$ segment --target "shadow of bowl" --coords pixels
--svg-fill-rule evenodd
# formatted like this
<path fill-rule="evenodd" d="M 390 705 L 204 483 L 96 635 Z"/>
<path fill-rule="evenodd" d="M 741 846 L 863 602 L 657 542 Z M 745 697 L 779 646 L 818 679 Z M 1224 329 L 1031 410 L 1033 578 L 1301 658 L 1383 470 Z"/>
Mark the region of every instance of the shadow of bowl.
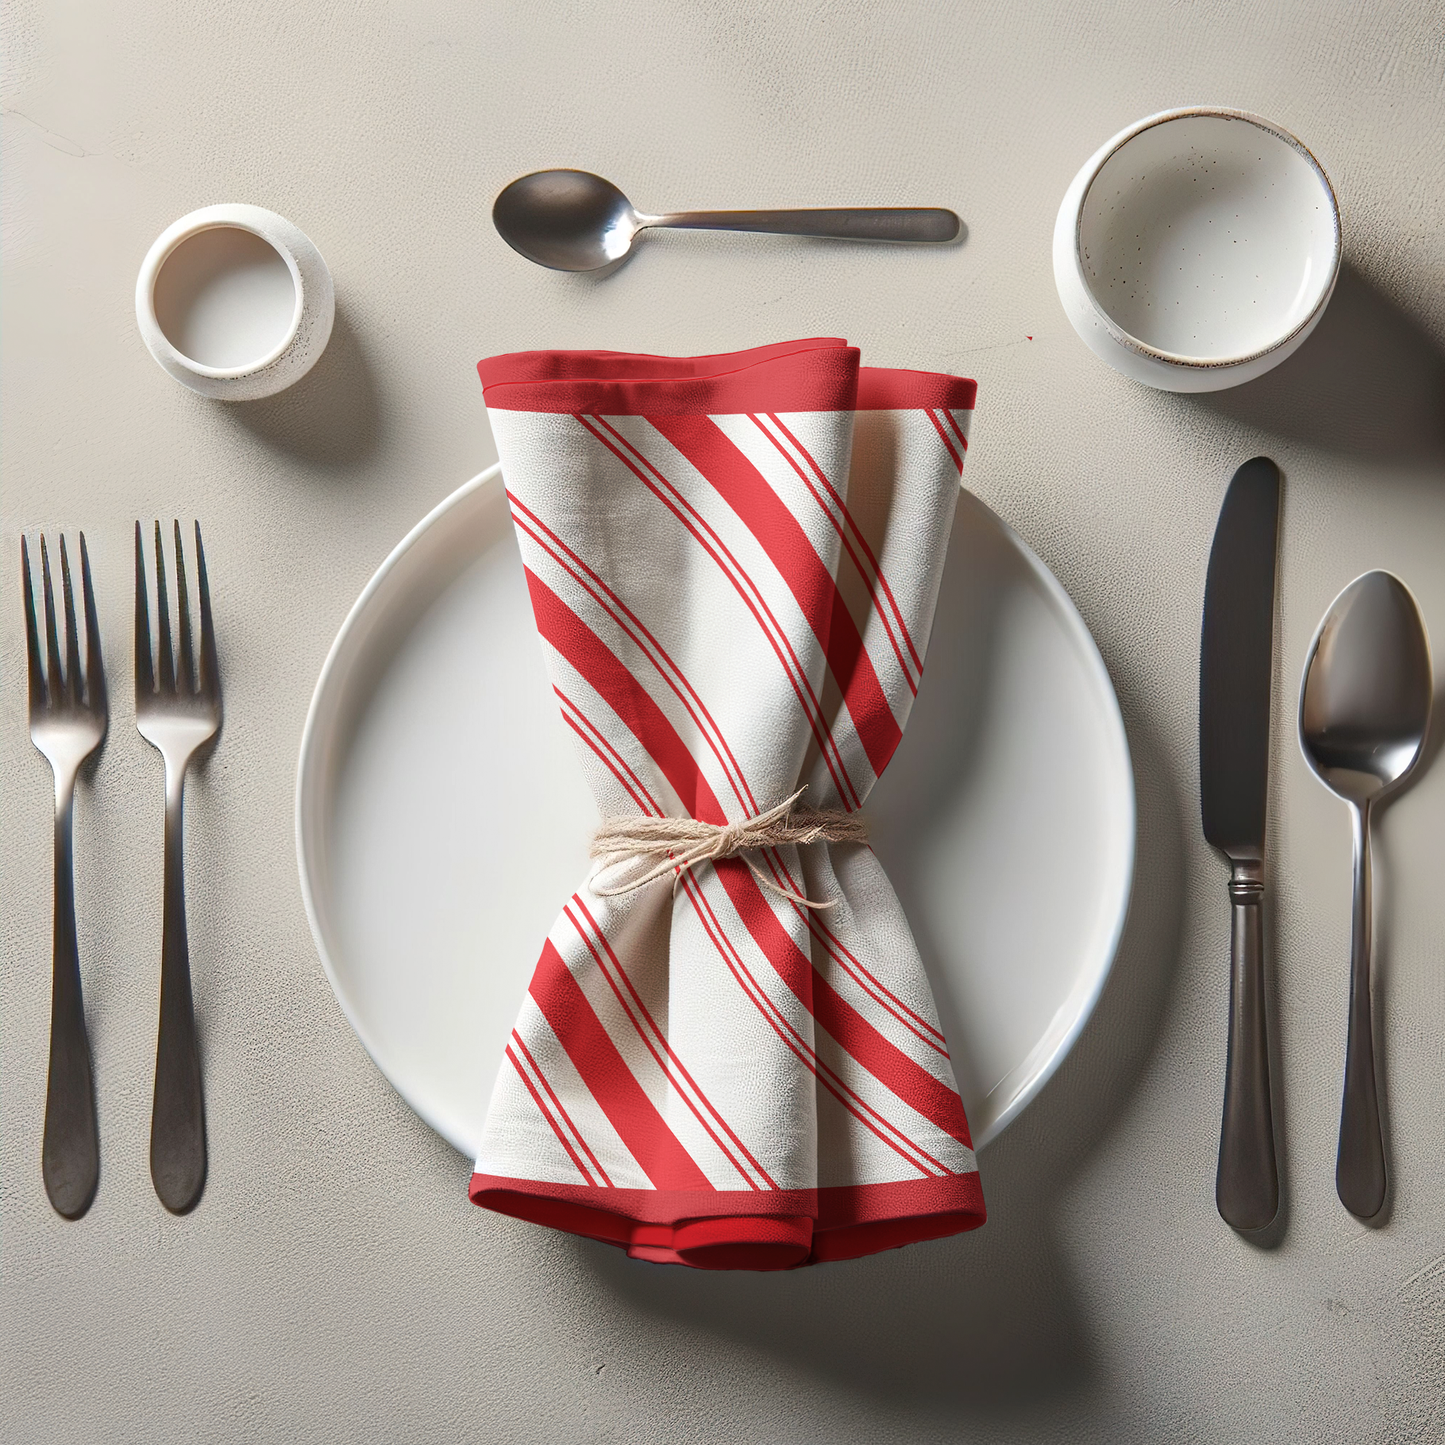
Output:
<path fill-rule="evenodd" d="M 381 410 L 379 394 L 371 367 L 339 301 L 328 346 L 312 370 L 292 387 L 262 400 L 228 404 L 225 415 L 270 449 L 313 466 L 338 470 L 358 466 L 376 450 L 381 434 Z"/>
<path fill-rule="evenodd" d="M 1346 262 L 1342 268 L 1336 291 L 1315 332 L 1296 353 L 1267 374 L 1246 385 L 1193 397 L 1188 401 L 1260 430 L 1334 452 L 1384 462 L 1406 463 L 1445 457 L 1445 352 L 1419 324 Z"/>

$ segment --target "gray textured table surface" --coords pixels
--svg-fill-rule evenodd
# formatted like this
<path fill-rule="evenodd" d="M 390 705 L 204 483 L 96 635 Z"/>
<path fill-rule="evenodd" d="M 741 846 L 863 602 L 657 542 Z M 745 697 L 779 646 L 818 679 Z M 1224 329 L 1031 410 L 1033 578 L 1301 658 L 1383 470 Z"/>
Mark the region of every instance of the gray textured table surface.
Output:
<path fill-rule="evenodd" d="M 1445 759 L 1380 820 L 1381 1021 L 1395 1196 L 1384 1225 L 1366 1229 L 1338 1207 L 1331 1181 L 1345 1014 L 1349 843 L 1346 813 L 1308 776 L 1292 738 L 1292 696 L 1313 623 L 1340 585 L 1371 565 L 1408 579 L 1445 654 L 1445 29 L 1438 0 L 1396 3 L 701 3 L 163 3 L 13 0 L 4 7 L 3 724 L 0 728 L 0 1409 L 7 1441 L 1430 1441 L 1445 1425 Z M 1140 845 L 1135 905 L 1118 966 L 1086 1035 L 1041 1098 L 981 1160 L 991 1219 L 978 1234 L 792 1276 L 702 1276 L 635 1265 L 609 1249 L 482 1213 L 465 1200 L 469 1166 L 408 1113 L 351 1035 L 321 973 L 300 902 L 292 842 L 292 774 L 304 712 L 328 642 L 375 565 L 417 517 L 494 457 L 473 365 L 483 354 L 542 345 L 709 352 L 820 332 L 848 335 L 872 362 L 964 371 L 981 385 L 967 480 L 1055 569 L 1097 637 L 1122 701 L 1139 779 Z M 1142 390 L 1095 361 L 1066 325 L 1049 274 L 1051 219 L 1069 177 L 1098 143 L 1140 114 L 1191 101 L 1239 105 L 1280 120 L 1315 148 L 1342 198 L 1348 267 L 1323 325 L 1296 357 L 1251 387 L 1197 400 Z M 1237 462 L 1264 449 L 1286 472 L 1272 861 L 1286 1215 L 1273 1249 L 1247 1244 L 1223 1227 L 1211 1203 L 1224 1041 L 1225 872 L 1199 837 L 1194 743 L 1199 612 L 1208 542 L 1223 486 Z M 132 519 L 195 515 L 206 524 L 228 695 L 224 739 L 189 794 L 189 887 L 213 1151 L 209 1189 L 193 1217 L 165 1216 L 146 1171 L 160 920 L 160 762 L 133 731 L 127 675 Z M 80 927 L 104 1140 L 101 1192 L 79 1224 L 51 1213 L 38 1178 L 49 972 L 49 774 L 24 732 L 17 533 L 84 526 L 93 552 L 115 695 L 111 737 L 78 805 Z M 320 244 L 338 285 L 337 332 L 313 377 L 275 400 L 227 409 L 184 392 L 148 359 L 132 319 L 133 278 L 151 239 L 184 211 L 218 200 L 250 200 L 289 215 Z M 613 176 L 643 207 L 939 203 L 966 217 L 967 244 L 931 253 L 736 237 L 660 236 L 610 279 L 556 276 L 522 262 L 490 230 L 489 200 L 508 177 L 553 163 Z"/>

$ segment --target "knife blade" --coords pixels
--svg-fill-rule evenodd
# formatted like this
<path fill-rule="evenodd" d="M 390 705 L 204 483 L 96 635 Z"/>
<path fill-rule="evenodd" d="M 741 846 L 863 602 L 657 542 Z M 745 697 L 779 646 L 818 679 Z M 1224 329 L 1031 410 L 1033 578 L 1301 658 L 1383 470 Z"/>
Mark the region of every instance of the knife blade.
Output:
<path fill-rule="evenodd" d="M 1235 1229 L 1250 1231 L 1268 1227 L 1278 1210 L 1278 1175 L 1271 1112 L 1262 925 L 1264 844 L 1266 832 L 1280 474 L 1273 460 L 1258 456 L 1238 468 L 1225 495 L 1217 523 L 1207 571 L 1201 640 L 1199 720 L 1201 808 L 1205 838 L 1231 861 L 1231 963 L 1228 1047 L 1216 1197 L 1219 1214 Z"/>

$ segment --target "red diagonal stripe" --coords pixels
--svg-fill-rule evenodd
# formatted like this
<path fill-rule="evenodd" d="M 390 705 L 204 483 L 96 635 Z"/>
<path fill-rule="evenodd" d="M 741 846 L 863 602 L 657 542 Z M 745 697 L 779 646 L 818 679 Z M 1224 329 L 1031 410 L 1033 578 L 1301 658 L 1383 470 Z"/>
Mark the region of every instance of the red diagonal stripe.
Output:
<path fill-rule="evenodd" d="M 921 675 L 923 664 L 915 646 L 901 609 L 883 572 L 879 561 L 862 529 L 858 525 L 843 500 L 827 477 L 826 473 L 795 434 L 790 431 L 777 414 L 769 413 L 770 419 L 801 454 L 817 478 L 838 504 L 859 546 L 868 560 L 883 590 L 907 646 L 916 672 Z"/>
<path fill-rule="evenodd" d="M 910 672 L 894 631 L 895 621 L 880 603 L 879 589 L 874 580 L 886 587 L 886 583 L 874 567 L 872 574 L 865 568 L 849 534 L 857 529 L 836 491 L 808 453 L 775 417 L 768 417 L 788 438 L 794 448 L 809 464 L 810 469 L 820 477 L 837 510 L 825 500 L 801 463 L 759 416 L 752 416 L 754 424 L 788 463 L 835 529 L 846 553 L 868 594 L 871 614 L 877 617 L 884 628 L 905 682 L 913 694 L 917 694 L 917 683 Z M 898 621 L 906 642 L 906 632 Z"/>
<path fill-rule="evenodd" d="M 728 821 L 711 787 L 685 743 L 663 711 L 589 626 L 537 574 L 526 568 L 526 577 L 539 632 L 580 673 L 633 733 L 658 766 L 692 817 L 721 826 Z"/>
<path fill-rule="evenodd" d="M 881 775 L 901 738 L 901 731 L 884 694 L 858 628 L 834 580 L 800 523 L 743 453 L 708 416 L 661 416 L 649 419 L 721 495 L 761 545 L 797 601 L 826 656 L 875 775 Z"/>
<path fill-rule="evenodd" d="M 969 1148 L 972 1142 L 959 1096 L 888 1039 L 847 1002 L 800 950 L 769 905 L 746 863 L 736 858 L 716 860 L 715 869 L 738 914 L 780 978 L 814 1016 L 818 1023 L 864 1068 L 917 1112 Z"/>
<path fill-rule="evenodd" d="M 656 1188 L 713 1189 L 711 1184 L 636 1079 L 555 946 L 548 939 L 528 990 L 596 1101 L 651 1182 Z"/>

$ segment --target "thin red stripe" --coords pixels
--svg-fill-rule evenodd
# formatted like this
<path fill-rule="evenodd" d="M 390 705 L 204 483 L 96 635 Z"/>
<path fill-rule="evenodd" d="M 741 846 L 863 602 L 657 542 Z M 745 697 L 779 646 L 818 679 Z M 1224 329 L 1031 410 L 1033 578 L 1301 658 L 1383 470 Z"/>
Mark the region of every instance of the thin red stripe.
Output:
<path fill-rule="evenodd" d="M 727 502 L 763 548 L 794 597 L 825 654 L 874 773 L 881 777 L 901 737 L 901 731 L 883 692 L 857 626 L 833 578 L 798 521 L 738 447 L 709 417 L 670 416 L 650 419 L 655 429 L 678 449 Z"/>
<path fill-rule="evenodd" d="M 954 412 L 947 408 L 939 408 L 960 444 L 961 450 L 966 453 L 968 446 L 967 437 L 958 423 Z"/>
<path fill-rule="evenodd" d="M 774 1015 L 783 1027 L 773 1026 L 819 1079 L 849 1112 L 898 1153 L 925 1174 L 930 1173 L 928 1166 L 947 1174 L 950 1170 L 848 1085 L 795 1028 L 748 969 L 739 950 L 714 912 L 700 884 L 685 875 L 684 884 L 691 883 L 695 891 L 694 904 L 707 930 L 745 993 L 772 1023 Z M 716 938 L 706 924 L 709 918 L 717 934 Z M 726 945 L 726 952 L 718 942 L 719 936 Z"/>
<path fill-rule="evenodd" d="M 642 813 L 646 815 L 649 811 L 641 796 L 635 791 L 624 775 L 602 751 L 594 740 L 573 718 L 567 711 L 562 709 L 562 720 L 598 758 L 613 775 Z M 659 811 L 655 816 L 663 816 Z"/>
<path fill-rule="evenodd" d="M 590 1091 L 649 1180 L 658 1188 L 712 1188 L 711 1184 L 636 1079 L 555 946 L 548 939 L 528 990 Z"/>
<path fill-rule="evenodd" d="M 808 915 L 806 919 L 814 936 L 830 956 L 882 1007 L 930 1047 L 947 1059 L 948 1054 L 942 1033 L 894 994 L 841 943 L 834 934 L 829 933 Z"/>
<path fill-rule="evenodd" d="M 882 987 L 867 970 L 855 966 L 831 945 L 828 938 L 814 926 L 811 918 L 794 903 L 794 908 L 808 925 L 811 935 L 827 956 L 835 962 L 875 1004 L 924 1044 L 943 1058 L 948 1059 L 946 1047 L 925 1032 L 926 1024 L 921 1027 L 915 1022 L 916 1016 L 904 1005 L 896 1003 L 889 991 Z"/>
<path fill-rule="evenodd" d="M 961 475 L 962 465 L 962 458 L 952 443 L 947 432 L 939 421 L 934 411 L 930 410 L 926 413 Z"/>
<path fill-rule="evenodd" d="M 895 619 L 907 646 L 916 671 L 921 679 L 923 664 L 900 607 L 866 535 L 856 522 L 841 495 L 833 488 L 824 471 L 798 437 L 794 435 L 776 413 L 768 413 L 771 419 L 806 460 L 822 484 L 827 488 L 842 511 L 843 515 L 870 564 L 887 598 Z"/>
<path fill-rule="evenodd" d="M 680 521 L 733 585 L 776 654 L 804 712 L 845 809 L 857 808 L 861 801 L 830 732 L 816 696 L 783 628 L 776 621 L 762 596 L 731 553 L 701 516 L 689 517 L 690 508 L 680 493 L 654 465 L 639 455 L 639 459 L 678 497 L 676 502 L 659 488 L 621 448 L 593 429 L 592 423 L 611 431 L 623 448 L 631 446 L 601 418 L 576 418 L 600 442 L 616 455 Z M 756 605 L 743 585 L 745 581 L 756 593 Z"/>
<path fill-rule="evenodd" d="M 570 1141 L 563 1132 L 524 1070 L 509 1045 L 505 1051 L 508 1058 L 545 1119 L 588 1185 L 594 1187 L 598 1186 Z"/>
<path fill-rule="evenodd" d="M 653 800 L 649 791 L 617 751 L 581 710 L 554 685 L 554 693 L 562 704 L 561 711 L 562 719 L 594 753 L 615 777 L 644 815 L 664 816 L 664 810 Z"/>
<path fill-rule="evenodd" d="M 596 1172 L 606 1186 L 612 1187 L 612 1182 L 581 1131 L 568 1113 L 550 1082 L 518 1031 L 514 1027 L 512 1040 L 525 1058 L 560 1116 L 570 1130 L 580 1147 L 586 1154 Z"/>

